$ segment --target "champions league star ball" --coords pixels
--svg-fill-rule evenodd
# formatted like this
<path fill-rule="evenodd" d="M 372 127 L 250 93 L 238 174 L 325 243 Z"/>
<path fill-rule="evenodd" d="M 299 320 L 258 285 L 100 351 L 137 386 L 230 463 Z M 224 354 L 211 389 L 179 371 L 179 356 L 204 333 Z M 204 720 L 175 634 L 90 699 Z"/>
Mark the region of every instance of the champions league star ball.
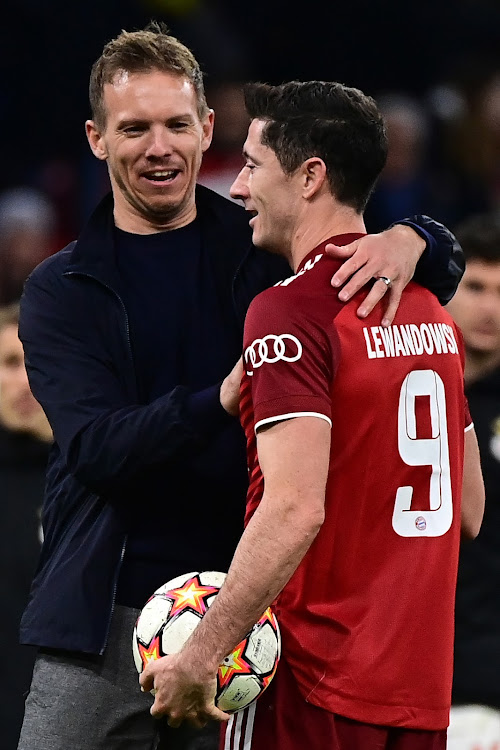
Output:
<path fill-rule="evenodd" d="M 209 571 L 200 573 L 194 572 L 183 575 L 169 581 L 154 592 L 139 615 L 133 633 L 133 654 L 136 667 L 140 674 L 150 661 L 179 651 L 199 623 L 216 596 L 226 577 L 225 573 Z M 281 642 L 278 623 L 271 609 L 267 609 L 248 634 L 223 661 L 218 668 L 216 697 L 215 702 L 218 708 L 228 713 L 233 713 L 247 707 L 261 695 L 273 678 L 280 658 Z"/>

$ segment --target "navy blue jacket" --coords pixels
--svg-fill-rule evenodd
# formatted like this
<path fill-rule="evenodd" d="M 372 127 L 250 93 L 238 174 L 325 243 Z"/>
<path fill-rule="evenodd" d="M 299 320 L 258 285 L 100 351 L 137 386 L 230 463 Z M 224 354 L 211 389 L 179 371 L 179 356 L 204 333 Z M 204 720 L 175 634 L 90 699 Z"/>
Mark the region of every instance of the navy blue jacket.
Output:
<path fill-rule="evenodd" d="M 147 506 L 147 499 L 129 491 L 138 475 L 150 466 L 165 465 L 204 449 L 216 430 L 225 428 L 229 419 L 219 403 L 219 383 L 196 394 L 181 386 L 148 404 L 140 406 L 125 305 L 120 297 L 114 253 L 112 199 L 109 195 L 97 208 L 78 240 L 37 266 L 26 283 L 21 305 L 20 337 L 23 343 L 32 392 L 44 407 L 56 437 L 49 461 L 43 515 L 44 543 L 29 602 L 21 622 L 21 643 L 94 653 L 104 652 L 126 538 L 136 508 Z M 227 334 L 234 348 L 234 361 L 240 356 L 244 317 L 252 297 L 291 273 L 283 260 L 253 248 L 247 213 L 239 206 L 198 185 L 197 202 L 202 238 L 213 255 L 214 269 L 221 285 L 232 290 L 232 308 L 227 310 Z M 415 218 L 430 246 L 419 266 L 419 277 L 444 303 L 453 295 L 463 272 L 463 255 L 453 236 L 443 227 L 424 216 Z M 241 458 L 237 450 L 234 456 L 219 457 L 227 465 Z M 235 532 L 226 539 L 229 554 L 234 550 Z M 236 539 L 241 529 L 229 519 L 226 526 L 236 526 Z M 244 504 L 244 496 L 235 498 L 235 504 Z"/>

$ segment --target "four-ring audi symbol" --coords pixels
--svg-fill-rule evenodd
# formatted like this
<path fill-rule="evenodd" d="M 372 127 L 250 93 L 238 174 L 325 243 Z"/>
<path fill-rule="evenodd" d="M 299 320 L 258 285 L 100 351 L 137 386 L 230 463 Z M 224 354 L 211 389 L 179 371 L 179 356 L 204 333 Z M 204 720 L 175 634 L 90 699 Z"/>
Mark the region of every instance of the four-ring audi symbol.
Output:
<path fill-rule="evenodd" d="M 245 363 L 255 369 L 259 368 L 263 363 L 274 363 L 279 361 L 294 362 L 300 359 L 303 350 L 300 341 L 294 336 L 290 334 L 283 334 L 279 335 L 269 334 L 261 339 L 259 338 L 253 341 L 251 345 L 247 347 L 244 353 Z M 249 376 L 254 373 L 246 371 Z"/>

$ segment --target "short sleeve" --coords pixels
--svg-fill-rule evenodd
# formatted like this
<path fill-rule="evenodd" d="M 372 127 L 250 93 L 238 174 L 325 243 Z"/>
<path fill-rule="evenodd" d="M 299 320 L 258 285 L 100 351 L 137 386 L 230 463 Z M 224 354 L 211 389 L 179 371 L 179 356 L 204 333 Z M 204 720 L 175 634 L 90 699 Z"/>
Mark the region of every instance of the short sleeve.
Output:
<path fill-rule="evenodd" d="M 261 294 L 252 303 L 246 317 L 243 354 L 245 371 L 250 380 L 256 430 L 262 425 L 298 416 L 317 416 L 331 423 L 331 386 L 334 369 L 330 337 L 323 324 L 317 308 L 322 299 L 312 297 L 298 300 L 290 296 L 288 288 L 276 287 Z"/>

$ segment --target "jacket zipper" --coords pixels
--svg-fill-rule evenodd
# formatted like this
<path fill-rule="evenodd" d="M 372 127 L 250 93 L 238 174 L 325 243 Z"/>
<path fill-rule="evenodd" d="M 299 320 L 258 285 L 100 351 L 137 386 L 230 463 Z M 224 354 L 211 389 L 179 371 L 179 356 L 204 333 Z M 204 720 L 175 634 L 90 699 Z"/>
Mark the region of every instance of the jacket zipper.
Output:
<path fill-rule="evenodd" d="M 122 546 L 120 558 L 115 575 L 111 605 L 109 613 L 104 642 L 98 654 L 102 656 L 106 649 L 108 642 L 112 618 L 115 610 L 116 597 L 119 574 L 124 558 L 128 537 L 126 534 Z"/>
<path fill-rule="evenodd" d="M 115 572 L 112 596 L 105 636 L 103 644 L 99 652 L 102 657 L 107 646 L 112 619 L 115 609 L 117 588 L 119 575 L 125 554 L 128 537 L 126 534 L 122 544 L 120 559 Z M 107 284 L 91 274 L 83 272 L 69 271 L 63 275 L 70 276 L 80 276 L 89 278 L 101 285 L 113 294 L 118 301 L 123 311 L 125 320 L 126 335 L 130 357 L 133 363 L 133 359 L 128 315 L 122 299 L 116 290 Z"/>

